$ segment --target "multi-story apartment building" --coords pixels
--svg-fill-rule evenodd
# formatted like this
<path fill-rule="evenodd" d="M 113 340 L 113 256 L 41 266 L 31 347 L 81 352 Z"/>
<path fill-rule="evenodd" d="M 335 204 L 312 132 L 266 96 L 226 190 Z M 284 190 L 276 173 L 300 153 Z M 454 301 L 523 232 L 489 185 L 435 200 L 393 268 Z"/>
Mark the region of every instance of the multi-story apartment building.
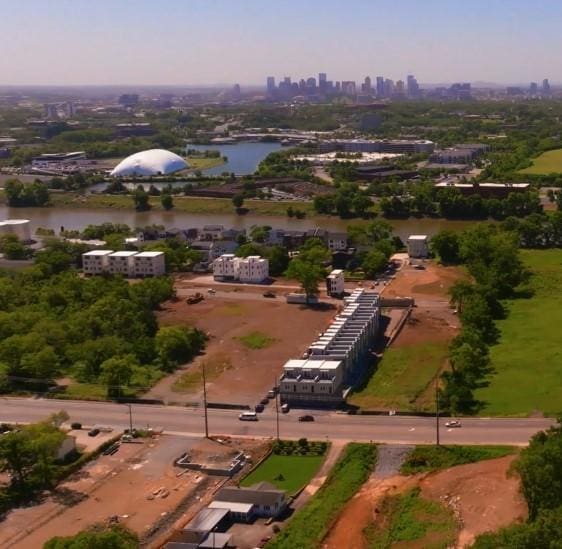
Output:
<path fill-rule="evenodd" d="M 113 250 L 93 250 L 82 254 L 82 266 L 84 274 L 95 275 L 101 274 L 108 271 L 108 256 L 112 254 Z"/>
<path fill-rule="evenodd" d="M 327 291 L 328 295 L 333 296 L 340 297 L 344 295 L 345 289 L 345 284 L 344 271 L 340 269 L 335 269 L 327 276 L 326 281 Z"/>
<path fill-rule="evenodd" d="M 350 388 L 361 380 L 372 349 L 379 334 L 380 318 L 379 295 L 359 289 L 344 299 L 345 307 L 334 319 L 330 326 L 309 348 L 302 360 L 291 360 L 286 363 L 280 381 L 280 396 L 282 401 L 291 404 L 306 404 L 322 406 L 334 405 L 343 402 Z"/>
<path fill-rule="evenodd" d="M 407 245 L 408 253 L 409 257 L 416 258 L 427 258 L 429 255 L 428 235 L 410 235 L 407 240 Z"/>
<path fill-rule="evenodd" d="M 238 280 L 245 283 L 260 283 L 266 280 L 269 276 L 269 265 L 268 260 L 257 256 L 250 256 L 246 258 L 241 258 L 237 257 L 232 254 L 225 254 L 213 261 L 213 275 L 215 279 L 222 280 Z"/>
<path fill-rule="evenodd" d="M 132 256 L 133 262 L 134 274 L 136 277 L 159 276 L 164 275 L 166 271 L 165 260 L 165 254 L 160 251 L 143 251 L 145 252 L 140 252 Z"/>

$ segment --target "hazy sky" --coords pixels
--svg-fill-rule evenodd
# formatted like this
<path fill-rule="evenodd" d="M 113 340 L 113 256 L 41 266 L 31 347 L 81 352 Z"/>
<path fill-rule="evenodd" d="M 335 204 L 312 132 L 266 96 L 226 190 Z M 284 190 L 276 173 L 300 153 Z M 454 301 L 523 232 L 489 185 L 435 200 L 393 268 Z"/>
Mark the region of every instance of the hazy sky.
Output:
<path fill-rule="evenodd" d="M 420 82 L 442 82 L 463 80 L 505 82 L 525 82 L 549 77 L 553 82 L 562 81 L 562 0 L 150 0 L 0 0 L 0 84 L 161 84 L 264 83 L 267 75 L 301 77 L 326 72 L 332 80 L 359 80 L 366 76 L 384 75 L 395 80 L 413 72 Z"/>

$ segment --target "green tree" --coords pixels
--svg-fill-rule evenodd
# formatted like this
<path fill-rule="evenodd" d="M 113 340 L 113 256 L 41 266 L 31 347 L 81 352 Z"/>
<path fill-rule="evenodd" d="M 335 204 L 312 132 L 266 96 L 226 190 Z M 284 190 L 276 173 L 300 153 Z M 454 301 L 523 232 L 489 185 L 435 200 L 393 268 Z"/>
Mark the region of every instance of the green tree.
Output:
<path fill-rule="evenodd" d="M 450 300 L 451 304 L 457 309 L 460 314 L 463 310 L 463 304 L 466 299 L 473 294 L 476 290 L 475 286 L 469 282 L 465 280 L 458 280 L 453 284 L 449 290 Z"/>
<path fill-rule="evenodd" d="M 174 206 L 173 199 L 172 195 L 167 193 L 163 193 L 160 198 L 162 207 L 167 211 L 171 210 Z"/>
<path fill-rule="evenodd" d="M 375 249 L 371 249 L 365 256 L 361 264 L 367 278 L 371 279 L 375 277 L 378 273 L 382 272 L 386 268 L 388 259 L 386 255 L 382 251 Z"/>
<path fill-rule="evenodd" d="M 133 194 L 133 199 L 136 211 L 146 211 L 150 210 L 150 206 L 149 197 L 148 193 L 145 191 L 142 185 L 138 185 Z"/>
<path fill-rule="evenodd" d="M 108 359 L 103 362 L 100 367 L 100 382 L 107 386 L 107 397 L 116 397 L 121 396 L 121 387 L 128 385 L 135 370 L 139 365 L 134 355 L 130 354 L 129 355 L 117 356 Z"/>
<path fill-rule="evenodd" d="M 286 277 L 297 280 L 300 284 L 302 289 L 306 295 L 307 301 L 312 297 L 319 295 L 319 284 L 325 277 L 325 272 L 324 268 L 317 264 L 306 261 L 298 257 L 291 260 L 285 274 Z"/>
<path fill-rule="evenodd" d="M 6 259 L 13 260 L 21 260 L 29 258 L 31 255 L 31 250 L 25 246 L 17 237 L 16 235 L 10 234 L 0 235 L 0 253 L 2 253 Z"/>
<path fill-rule="evenodd" d="M 160 327 L 155 338 L 155 346 L 161 362 L 164 368 L 168 370 L 172 370 L 180 364 L 187 362 L 190 360 L 202 350 L 207 339 L 204 333 L 197 329 L 183 326 Z"/>
<path fill-rule="evenodd" d="M 44 549 L 137 549 L 139 545 L 138 537 L 132 532 L 121 526 L 111 526 L 99 525 L 70 537 L 56 537 L 52 538 L 45 543 Z"/>
<path fill-rule="evenodd" d="M 237 194 L 232 197 L 232 201 L 233 205 L 237 210 L 241 210 L 244 204 L 244 196 L 241 194 Z"/>
<path fill-rule="evenodd" d="M 433 236 L 430 243 L 432 252 L 439 257 L 440 261 L 445 264 L 456 264 L 460 261 L 459 250 L 459 238 L 456 232 L 448 230 L 442 230 Z"/>

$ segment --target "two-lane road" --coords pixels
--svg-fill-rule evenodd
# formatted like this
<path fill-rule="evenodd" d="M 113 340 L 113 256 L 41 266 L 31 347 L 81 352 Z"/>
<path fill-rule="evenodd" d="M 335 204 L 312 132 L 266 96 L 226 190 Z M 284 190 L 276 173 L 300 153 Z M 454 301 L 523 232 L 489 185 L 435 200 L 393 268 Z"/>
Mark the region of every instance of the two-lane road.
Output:
<path fill-rule="evenodd" d="M 292 410 L 289 414 L 279 414 L 280 437 L 289 438 L 306 437 L 310 438 L 364 442 L 419 444 L 435 442 L 435 418 L 407 416 L 353 416 L 323 411 L 313 412 L 316 421 L 307 423 L 297 421 L 299 411 Z M 0 398 L 0 422 L 21 423 L 34 422 L 45 418 L 50 414 L 63 409 L 67 411 L 72 421 L 81 422 L 84 426 L 103 425 L 119 428 L 127 428 L 129 423 L 128 406 L 116 403 L 14 398 Z M 462 428 L 446 429 L 444 417 L 441 421 L 441 442 L 445 444 L 496 444 L 525 445 L 533 434 L 552 425 L 555 420 L 539 418 L 462 418 Z M 138 428 L 149 426 L 163 428 L 165 432 L 189 435 L 202 435 L 204 431 L 203 413 L 202 409 L 168 406 L 140 405 L 133 404 L 133 424 Z M 268 437 L 276 436 L 276 415 L 269 410 L 260 415 L 258 422 L 243 422 L 238 419 L 239 411 L 223 410 L 208 410 L 210 435 Z"/>

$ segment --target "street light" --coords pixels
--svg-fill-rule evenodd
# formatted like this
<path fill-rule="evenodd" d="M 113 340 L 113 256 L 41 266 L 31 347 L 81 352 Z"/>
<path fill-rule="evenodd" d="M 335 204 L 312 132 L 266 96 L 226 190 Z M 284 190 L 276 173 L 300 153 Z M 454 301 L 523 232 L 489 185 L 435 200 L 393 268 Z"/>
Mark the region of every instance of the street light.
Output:
<path fill-rule="evenodd" d="M 132 406 L 131 404 L 127 404 L 129 411 L 129 432 L 132 436 L 133 429 L 132 414 Z"/>
<path fill-rule="evenodd" d="M 440 435 L 439 412 L 439 394 L 438 377 L 436 377 L 435 386 L 435 390 L 436 412 L 436 445 L 439 446 L 440 444 Z"/>
<path fill-rule="evenodd" d="M 205 434 L 205 438 L 209 438 L 208 420 L 207 409 L 207 405 L 206 382 L 205 359 L 202 362 L 202 368 L 203 388 L 203 392 L 204 414 L 204 420 Z"/>

